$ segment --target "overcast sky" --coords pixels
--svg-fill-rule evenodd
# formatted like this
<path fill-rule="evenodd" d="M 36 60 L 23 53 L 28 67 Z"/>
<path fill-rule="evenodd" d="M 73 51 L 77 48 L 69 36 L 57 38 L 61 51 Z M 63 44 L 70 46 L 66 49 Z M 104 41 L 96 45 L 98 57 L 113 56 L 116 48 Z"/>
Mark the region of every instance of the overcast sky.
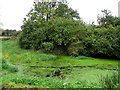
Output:
<path fill-rule="evenodd" d="M 20 27 L 22 24 L 23 19 L 29 11 L 33 5 L 33 1 L 35 0 L 0 0 L 0 23 L 1 21 L 3 25 L 1 27 L 5 29 L 15 29 L 20 30 Z M 106 9 L 112 10 L 111 11 L 114 16 L 118 16 L 118 1 L 120 1 L 120 0 L 67 0 L 69 4 L 69 6 L 78 11 L 80 15 L 80 16 L 84 22 L 89 23 L 91 21 L 96 21 L 97 19 L 97 15 L 101 13 L 101 10 Z"/>

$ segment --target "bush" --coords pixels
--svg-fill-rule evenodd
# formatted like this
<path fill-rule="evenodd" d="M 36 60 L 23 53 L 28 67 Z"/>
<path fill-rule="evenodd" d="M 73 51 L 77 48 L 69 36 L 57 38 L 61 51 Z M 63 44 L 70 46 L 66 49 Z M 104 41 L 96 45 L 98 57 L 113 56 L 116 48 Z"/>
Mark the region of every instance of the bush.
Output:
<path fill-rule="evenodd" d="M 70 44 L 69 45 L 67 48 L 68 53 L 67 51 L 67 53 L 70 55 L 78 56 L 79 55 L 83 53 L 84 52 L 84 48 L 83 44 L 79 41 L 78 42 L 74 42 Z"/>
<path fill-rule="evenodd" d="M 39 3 L 34 2 L 34 6 L 33 7 L 30 11 L 27 16 L 28 17 L 24 19 L 24 23 L 21 27 L 22 29 L 22 33 L 19 39 L 19 44 L 21 48 L 30 49 L 34 49 L 36 50 L 43 49 L 46 51 L 52 51 L 55 47 L 60 46 L 66 48 L 68 44 L 76 40 L 80 37 L 80 30 L 83 30 L 83 24 L 80 20 L 79 14 L 71 8 L 69 8 L 67 4 L 50 2 L 43 2 L 45 3 L 37 2 Z M 60 11 L 63 10 L 62 12 Z M 50 7 L 52 8 L 49 8 Z M 77 20 L 74 20 L 75 19 Z"/>
<path fill-rule="evenodd" d="M 67 20 L 69 19 L 59 18 L 52 18 L 48 21 L 46 23 L 45 21 L 43 25 L 38 27 L 39 28 L 34 29 L 34 27 L 30 26 L 29 28 L 25 25 L 21 28 L 23 28 L 23 31 L 21 35 L 19 41 L 19 46 L 20 44 L 21 48 L 30 49 L 43 49 L 45 51 L 51 51 L 55 49 L 56 48 L 61 46 L 62 48 L 67 50 L 68 46 L 70 46 L 75 41 L 79 40 L 82 36 L 82 34 L 84 30 L 84 26 L 82 22 L 73 20 L 71 19 Z M 74 51 L 70 54 L 74 54 L 73 55 L 76 53 L 73 53 Z M 80 53 L 76 52 L 77 55 Z M 72 46 L 75 45 L 74 43 Z M 29 21 L 28 25 L 30 23 Z"/>
<path fill-rule="evenodd" d="M 61 51 L 64 50 L 68 55 L 72 55 L 76 56 L 81 55 L 97 57 L 106 58 L 104 57 L 115 58 L 120 58 L 120 31 L 119 20 L 115 19 L 116 25 L 110 25 L 112 24 L 104 25 L 98 25 L 100 26 L 92 25 L 86 25 L 86 27 L 80 19 L 78 13 L 70 8 L 68 8 L 68 6 L 61 3 L 58 4 L 58 5 L 55 3 L 43 2 L 45 3 L 38 2 L 40 3 L 34 3 L 34 8 L 28 13 L 27 18 L 24 19 L 24 23 L 21 28 L 22 28 L 22 33 L 19 39 L 19 44 L 21 48 L 38 50 L 42 50 L 48 52 L 50 52 L 54 50 L 59 47 Z M 61 10 L 65 10 L 63 11 L 61 13 Z M 51 5 L 54 5 L 52 8 Z M 51 7 L 51 10 L 48 8 Z"/>
<path fill-rule="evenodd" d="M 52 51 L 54 47 L 53 42 L 43 42 L 42 45 L 42 49 L 44 49 L 46 51 Z"/>
<path fill-rule="evenodd" d="M 84 41 L 83 39 L 84 51 L 83 51 L 84 53 L 82 54 L 90 56 L 99 57 L 105 58 L 106 57 L 115 58 L 119 58 L 120 56 L 119 50 L 120 46 L 118 36 L 119 38 L 119 33 L 117 28 L 116 27 L 112 27 L 110 26 L 106 28 L 104 27 L 99 27 L 89 26 L 91 27 L 87 27 L 86 35 Z"/>

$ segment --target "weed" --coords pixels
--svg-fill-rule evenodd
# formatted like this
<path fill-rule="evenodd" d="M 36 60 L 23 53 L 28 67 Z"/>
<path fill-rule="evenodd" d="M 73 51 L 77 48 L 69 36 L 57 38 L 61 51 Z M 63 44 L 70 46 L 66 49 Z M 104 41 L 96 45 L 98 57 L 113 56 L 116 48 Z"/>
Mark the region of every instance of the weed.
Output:
<path fill-rule="evenodd" d="M 9 63 L 5 60 L 3 58 L 2 63 L 2 69 L 5 69 L 11 72 L 18 72 L 18 68 L 16 66 Z"/>
<path fill-rule="evenodd" d="M 112 75 L 108 75 L 107 73 L 107 75 L 103 77 L 102 75 L 100 82 L 101 84 L 102 82 L 102 87 L 105 88 L 109 88 L 110 89 L 115 88 L 119 88 L 120 86 L 119 84 L 118 73 L 115 73 L 115 71 Z"/>

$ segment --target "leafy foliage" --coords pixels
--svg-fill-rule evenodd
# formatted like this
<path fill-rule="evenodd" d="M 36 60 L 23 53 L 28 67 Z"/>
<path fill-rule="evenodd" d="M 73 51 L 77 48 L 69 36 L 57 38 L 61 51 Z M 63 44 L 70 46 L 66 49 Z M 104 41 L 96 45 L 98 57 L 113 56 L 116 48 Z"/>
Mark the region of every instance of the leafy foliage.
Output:
<path fill-rule="evenodd" d="M 19 44 L 21 48 L 29 49 L 33 49 L 38 50 L 40 49 L 44 51 L 48 51 L 50 52 L 56 48 L 57 47 L 62 47 L 67 50 L 67 46 L 71 43 L 78 40 L 81 36 L 82 35 L 81 32 L 82 31 L 84 30 L 84 26 L 82 22 L 79 17 L 78 13 L 71 8 L 69 8 L 66 4 L 58 3 L 58 4 L 54 2 L 37 2 L 39 3 L 34 3 L 34 8 L 29 12 L 27 16 L 29 18 L 24 20 L 24 24 L 22 27 L 22 33 L 19 39 Z M 63 9 L 64 9 L 62 13 L 61 10 Z M 73 19 L 77 19 L 76 21 Z M 48 10 L 49 9 L 51 10 Z"/>
<path fill-rule="evenodd" d="M 114 27 L 117 26 L 119 26 L 120 24 L 120 17 L 116 17 L 112 16 L 112 14 L 110 10 L 104 9 L 105 10 L 101 10 L 101 11 L 103 15 L 102 16 L 98 16 L 98 19 L 97 20 L 99 25 L 103 27 L 107 27 L 108 26 L 109 28 L 110 25 Z"/>
<path fill-rule="evenodd" d="M 54 16 L 59 17 L 71 19 L 75 19 L 80 20 L 79 13 L 71 8 L 67 7 L 69 6 L 65 4 L 60 4 L 56 10 L 55 13 L 57 14 Z"/>
<path fill-rule="evenodd" d="M 120 45 L 118 42 L 119 42 L 119 38 L 118 38 L 120 34 L 119 35 L 119 30 L 115 27 L 110 26 L 106 28 L 104 27 L 99 27 L 97 28 L 93 26 L 88 27 L 90 26 L 87 27 L 86 36 L 83 43 L 84 43 L 85 49 L 83 50 L 85 50 L 83 54 L 86 55 L 90 56 L 103 57 L 115 57 L 120 58 L 120 53 L 119 49 Z"/>
<path fill-rule="evenodd" d="M 110 11 L 108 10 L 103 10 L 103 17 L 99 18 L 98 19 L 99 26 L 93 25 L 87 25 L 85 26 L 82 21 L 81 21 L 78 13 L 71 8 L 69 8 L 67 4 L 58 3 L 54 2 L 37 2 L 39 3 L 34 3 L 34 8 L 28 13 L 27 17 L 24 21 L 24 23 L 22 26 L 22 33 L 19 39 L 19 44 L 21 48 L 39 50 L 41 50 L 45 52 L 53 52 L 57 48 L 64 51 L 65 54 L 72 55 L 76 56 L 81 55 L 89 56 L 100 57 L 120 58 L 120 33 L 119 29 L 120 29 L 119 25 L 120 19 L 117 17 L 112 16 Z"/>

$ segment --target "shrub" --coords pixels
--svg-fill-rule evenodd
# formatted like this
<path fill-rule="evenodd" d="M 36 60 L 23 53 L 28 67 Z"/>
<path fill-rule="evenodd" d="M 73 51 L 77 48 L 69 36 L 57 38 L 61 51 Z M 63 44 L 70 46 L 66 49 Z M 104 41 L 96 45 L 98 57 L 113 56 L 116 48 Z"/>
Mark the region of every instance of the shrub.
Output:
<path fill-rule="evenodd" d="M 78 56 L 80 53 L 81 55 L 84 50 L 84 47 L 80 41 L 76 42 L 74 42 L 70 44 L 69 45 L 67 48 L 67 53 L 70 55 Z"/>
<path fill-rule="evenodd" d="M 27 18 L 24 19 L 24 23 L 21 28 L 22 28 L 22 33 L 19 39 L 19 44 L 21 48 L 38 50 L 43 49 L 44 51 L 48 51 L 51 52 L 52 50 L 56 50 L 57 47 L 60 47 L 66 51 L 68 55 L 75 55 L 73 56 L 81 55 L 92 56 L 96 57 L 100 57 L 104 58 L 105 57 L 120 58 L 120 35 L 119 19 L 117 21 L 117 18 L 115 19 L 116 25 L 110 25 L 112 24 L 104 25 L 98 25 L 100 26 L 92 25 L 86 25 L 86 27 L 80 19 L 78 13 L 70 8 L 65 4 L 65 5 L 61 3 L 58 4 L 53 2 L 54 3 L 44 2 L 45 3 L 37 2 L 39 3 L 34 3 L 34 6 L 32 10 L 28 13 Z M 53 7 L 50 6 L 53 5 Z M 48 8 L 51 7 L 51 9 Z M 62 12 L 60 11 L 63 10 Z"/>
<path fill-rule="evenodd" d="M 80 21 L 76 21 L 71 19 L 67 20 L 69 19 L 59 18 L 51 18 L 48 22 L 44 22 L 44 24 L 38 28 L 34 29 L 31 25 L 29 28 L 27 26 L 23 26 L 23 31 L 19 40 L 19 44 L 22 48 L 29 49 L 43 49 L 45 51 L 51 51 L 56 48 L 61 46 L 62 48 L 67 50 L 67 47 L 71 45 L 75 41 L 79 40 L 82 36 L 82 34 L 84 30 L 84 26 L 82 22 Z M 30 33 L 29 30 L 25 30 L 28 29 L 31 27 L 32 29 Z M 73 55 L 76 53 L 73 53 L 74 51 L 70 54 L 74 54 Z M 77 55 L 80 53 L 76 52 Z M 75 45 L 74 43 L 72 46 Z M 77 50 L 79 47 L 78 45 L 78 47 Z"/>
<path fill-rule="evenodd" d="M 83 44 L 85 48 L 84 47 L 84 51 L 85 55 L 97 57 L 102 57 L 102 58 L 106 57 L 115 58 L 119 58 L 120 56 L 119 50 L 120 46 L 120 44 L 118 44 L 119 41 L 118 36 L 119 38 L 119 33 L 116 27 L 112 27 L 110 26 L 106 28 L 104 27 L 99 27 L 89 26 L 91 27 L 87 27 L 86 35 L 84 41 L 83 39 Z M 119 52 L 119 56 L 118 54 Z"/>
<path fill-rule="evenodd" d="M 42 49 L 46 50 L 44 51 L 49 51 L 53 50 L 54 47 L 53 42 L 43 42 L 42 45 Z"/>

